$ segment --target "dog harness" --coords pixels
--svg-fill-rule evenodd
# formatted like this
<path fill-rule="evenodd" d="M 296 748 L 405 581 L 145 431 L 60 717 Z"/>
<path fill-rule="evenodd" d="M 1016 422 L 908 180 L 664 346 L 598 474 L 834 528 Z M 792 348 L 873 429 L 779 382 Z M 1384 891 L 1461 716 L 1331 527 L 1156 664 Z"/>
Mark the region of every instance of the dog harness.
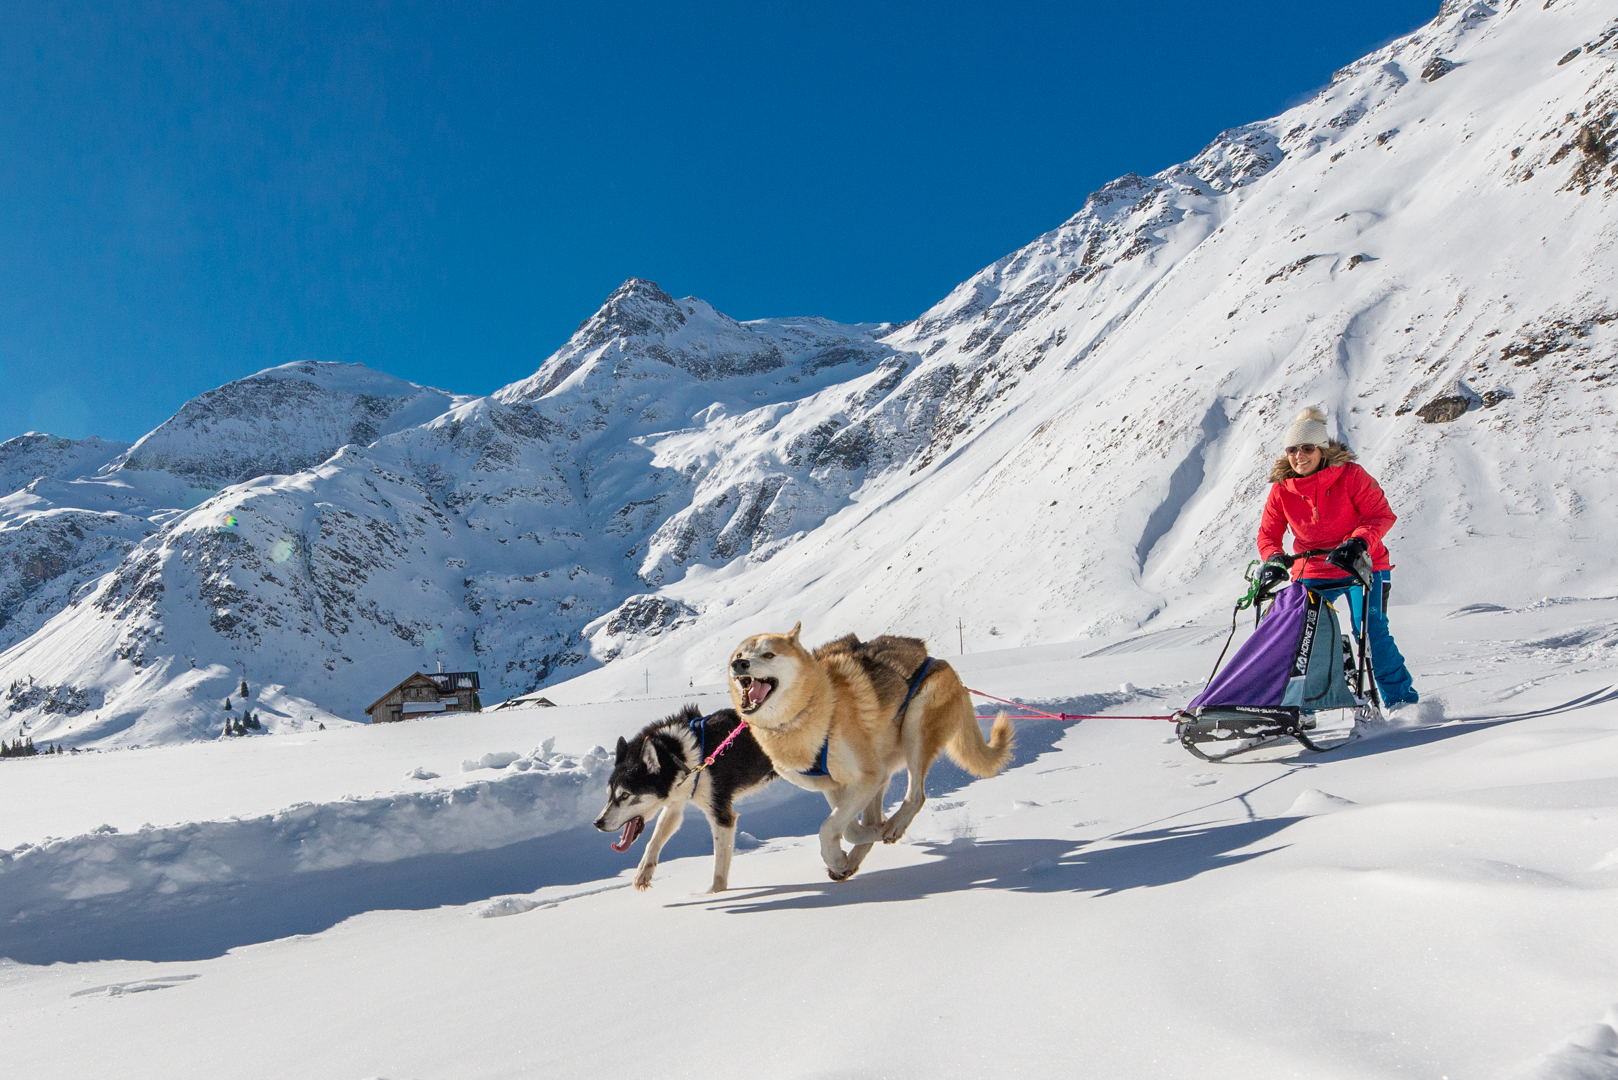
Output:
<path fill-rule="evenodd" d="M 702 716 L 693 720 L 689 721 L 689 726 L 693 733 L 698 738 L 701 748 L 699 761 L 707 760 L 706 741 L 706 723 L 712 717 L 711 716 Z"/>
<path fill-rule="evenodd" d="M 908 706 L 918 689 L 929 673 L 934 660 L 930 655 L 910 678 L 907 685 L 907 693 L 896 713 L 894 722 L 898 723 L 902 718 Z M 812 768 L 798 771 L 800 775 L 808 777 L 829 776 L 827 761 L 829 749 L 830 730 L 820 749 L 816 763 Z"/>
<path fill-rule="evenodd" d="M 800 775 L 812 777 L 821 776 L 829 776 L 829 771 L 827 765 L 830 731 L 828 730 L 827 737 L 820 749 L 816 764 L 812 768 L 805 770 L 800 770 Z"/>
<path fill-rule="evenodd" d="M 695 797 L 701 773 L 710 767 L 714 762 L 749 726 L 744 718 L 720 743 L 710 756 L 706 751 L 706 725 L 717 713 L 690 720 L 689 725 L 699 739 L 703 756 L 697 767 L 689 772 L 693 785 L 691 797 Z"/>

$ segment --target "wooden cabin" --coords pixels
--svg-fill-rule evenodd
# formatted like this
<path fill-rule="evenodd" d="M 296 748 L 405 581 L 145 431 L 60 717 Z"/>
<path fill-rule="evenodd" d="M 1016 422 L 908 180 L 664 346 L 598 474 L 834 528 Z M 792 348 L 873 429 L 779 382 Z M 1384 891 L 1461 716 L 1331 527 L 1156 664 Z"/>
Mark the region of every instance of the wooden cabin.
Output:
<path fill-rule="evenodd" d="M 536 693 L 514 697 L 492 707 L 493 711 L 516 708 L 533 707 L 556 707 L 554 703 L 547 698 Z"/>
<path fill-rule="evenodd" d="M 389 722 L 444 713 L 482 711 L 478 696 L 479 680 L 478 672 L 451 672 L 423 673 L 418 670 L 365 709 L 372 723 Z"/>

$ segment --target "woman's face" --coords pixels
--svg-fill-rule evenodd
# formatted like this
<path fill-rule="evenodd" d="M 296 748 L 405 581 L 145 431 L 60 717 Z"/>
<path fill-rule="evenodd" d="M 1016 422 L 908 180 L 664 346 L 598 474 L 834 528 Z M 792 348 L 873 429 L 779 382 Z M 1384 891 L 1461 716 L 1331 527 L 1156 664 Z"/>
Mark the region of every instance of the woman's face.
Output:
<path fill-rule="evenodd" d="M 1310 444 L 1302 444 L 1297 446 L 1287 447 L 1285 451 L 1292 469 L 1300 476 L 1309 476 L 1320 467 L 1322 460 L 1321 450 L 1318 446 Z"/>

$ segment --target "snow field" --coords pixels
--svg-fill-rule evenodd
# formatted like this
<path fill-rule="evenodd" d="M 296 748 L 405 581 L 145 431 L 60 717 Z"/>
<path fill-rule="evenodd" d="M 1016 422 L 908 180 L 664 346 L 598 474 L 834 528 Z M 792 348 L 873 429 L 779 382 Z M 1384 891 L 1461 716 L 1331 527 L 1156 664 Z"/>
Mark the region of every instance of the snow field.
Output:
<path fill-rule="evenodd" d="M 1186 755 L 1161 721 L 1024 722 L 1017 764 L 1002 776 L 968 783 L 940 766 L 929 803 L 902 844 L 878 848 L 851 882 L 826 880 L 812 834 L 825 806 L 794 791 L 741 805 L 739 826 L 764 842 L 738 854 L 728 894 L 703 895 L 712 870 L 703 828 L 688 821 L 646 895 L 626 887 L 639 850 L 617 856 L 585 821 L 599 809 L 605 777 L 563 767 L 578 786 L 566 810 L 543 809 L 562 830 L 488 851 L 466 847 L 504 842 L 492 819 L 468 817 L 455 830 L 422 806 L 487 785 L 512 815 L 539 770 L 460 768 L 548 722 L 562 746 L 612 742 L 678 702 L 623 700 L 331 733 L 282 754 L 314 765 L 305 790 L 389 786 L 357 800 L 328 799 L 307 812 L 353 834 L 340 869 L 293 868 L 290 844 L 269 881 L 209 882 L 162 895 L 153 884 L 58 906 L 71 940 L 8 917 L 4 931 L 30 961 L 0 965 L 0 1006 L 30 1038 L 11 1042 L 19 1076 L 84 1076 L 106 1069 L 115 1044 L 120 1076 L 562 1077 L 649 1066 L 667 1076 L 1005 1076 L 1045 1074 L 1145 1077 L 1618 1077 L 1609 1006 L 1617 1002 L 1618 702 L 1600 692 L 1618 682 L 1618 599 L 1460 613 L 1449 606 L 1394 607 L 1394 628 L 1430 701 L 1427 718 L 1317 757 L 1278 745 L 1239 764 L 1209 765 Z M 1167 712 L 1205 672 L 1223 636 L 1198 629 L 952 658 L 972 686 L 1078 711 Z M 60 764 L 151 779 L 170 761 L 169 787 L 199 786 L 194 805 L 221 798 L 182 749 L 65 758 Z M 193 844 L 226 825 L 264 838 L 275 814 L 193 823 L 157 830 Z M 207 761 L 221 775 L 253 763 L 254 749 L 219 745 Z M 62 864 L 121 836 L 62 841 Z M 302 910 L 304 927 L 282 937 L 275 907 Z M 97 936 L 87 911 L 121 931 Z M 244 806 L 269 788 L 243 783 Z M 406 780 L 417 764 L 440 779 Z"/>

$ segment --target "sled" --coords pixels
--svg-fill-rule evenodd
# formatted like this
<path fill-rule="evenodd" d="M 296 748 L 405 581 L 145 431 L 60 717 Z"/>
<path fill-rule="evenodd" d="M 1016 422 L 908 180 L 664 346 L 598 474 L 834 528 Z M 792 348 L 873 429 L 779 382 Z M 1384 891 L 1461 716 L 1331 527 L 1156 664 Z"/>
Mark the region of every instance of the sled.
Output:
<path fill-rule="evenodd" d="M 1174 717 L 1179 741 L 1192 754 L 1206 761 L 1219 762 L 1289 738 L 1316 754 L 1344 745 L 1354 734 L 1328 742 L 1317 733 L 1317 714 L 1327 710 L 1352 710 L 1356 729 L 1380 718 L 1380 702 L 1372 672 L 1369 639 L 1369 600 L 1374 581 L 1368 560 L 1363 559 L 1349 580 L 1363 592 L 1356 635 L 1342 634 L 1336 609 L 1317 592 L 1295 582 L 1271 592 L 1254 579 L 1252 563 L 1246 577 L 1254 585 L 1233 611 L 1232 636 L 1238 612 L 1251 605 L 1255 611 L 1255 630 L 1221 671 L 1222 653 L 1205 689 Z M 1313 550 L 1286 557 L 1288 561 L 1330 554 L 1330 550 Z"/>

